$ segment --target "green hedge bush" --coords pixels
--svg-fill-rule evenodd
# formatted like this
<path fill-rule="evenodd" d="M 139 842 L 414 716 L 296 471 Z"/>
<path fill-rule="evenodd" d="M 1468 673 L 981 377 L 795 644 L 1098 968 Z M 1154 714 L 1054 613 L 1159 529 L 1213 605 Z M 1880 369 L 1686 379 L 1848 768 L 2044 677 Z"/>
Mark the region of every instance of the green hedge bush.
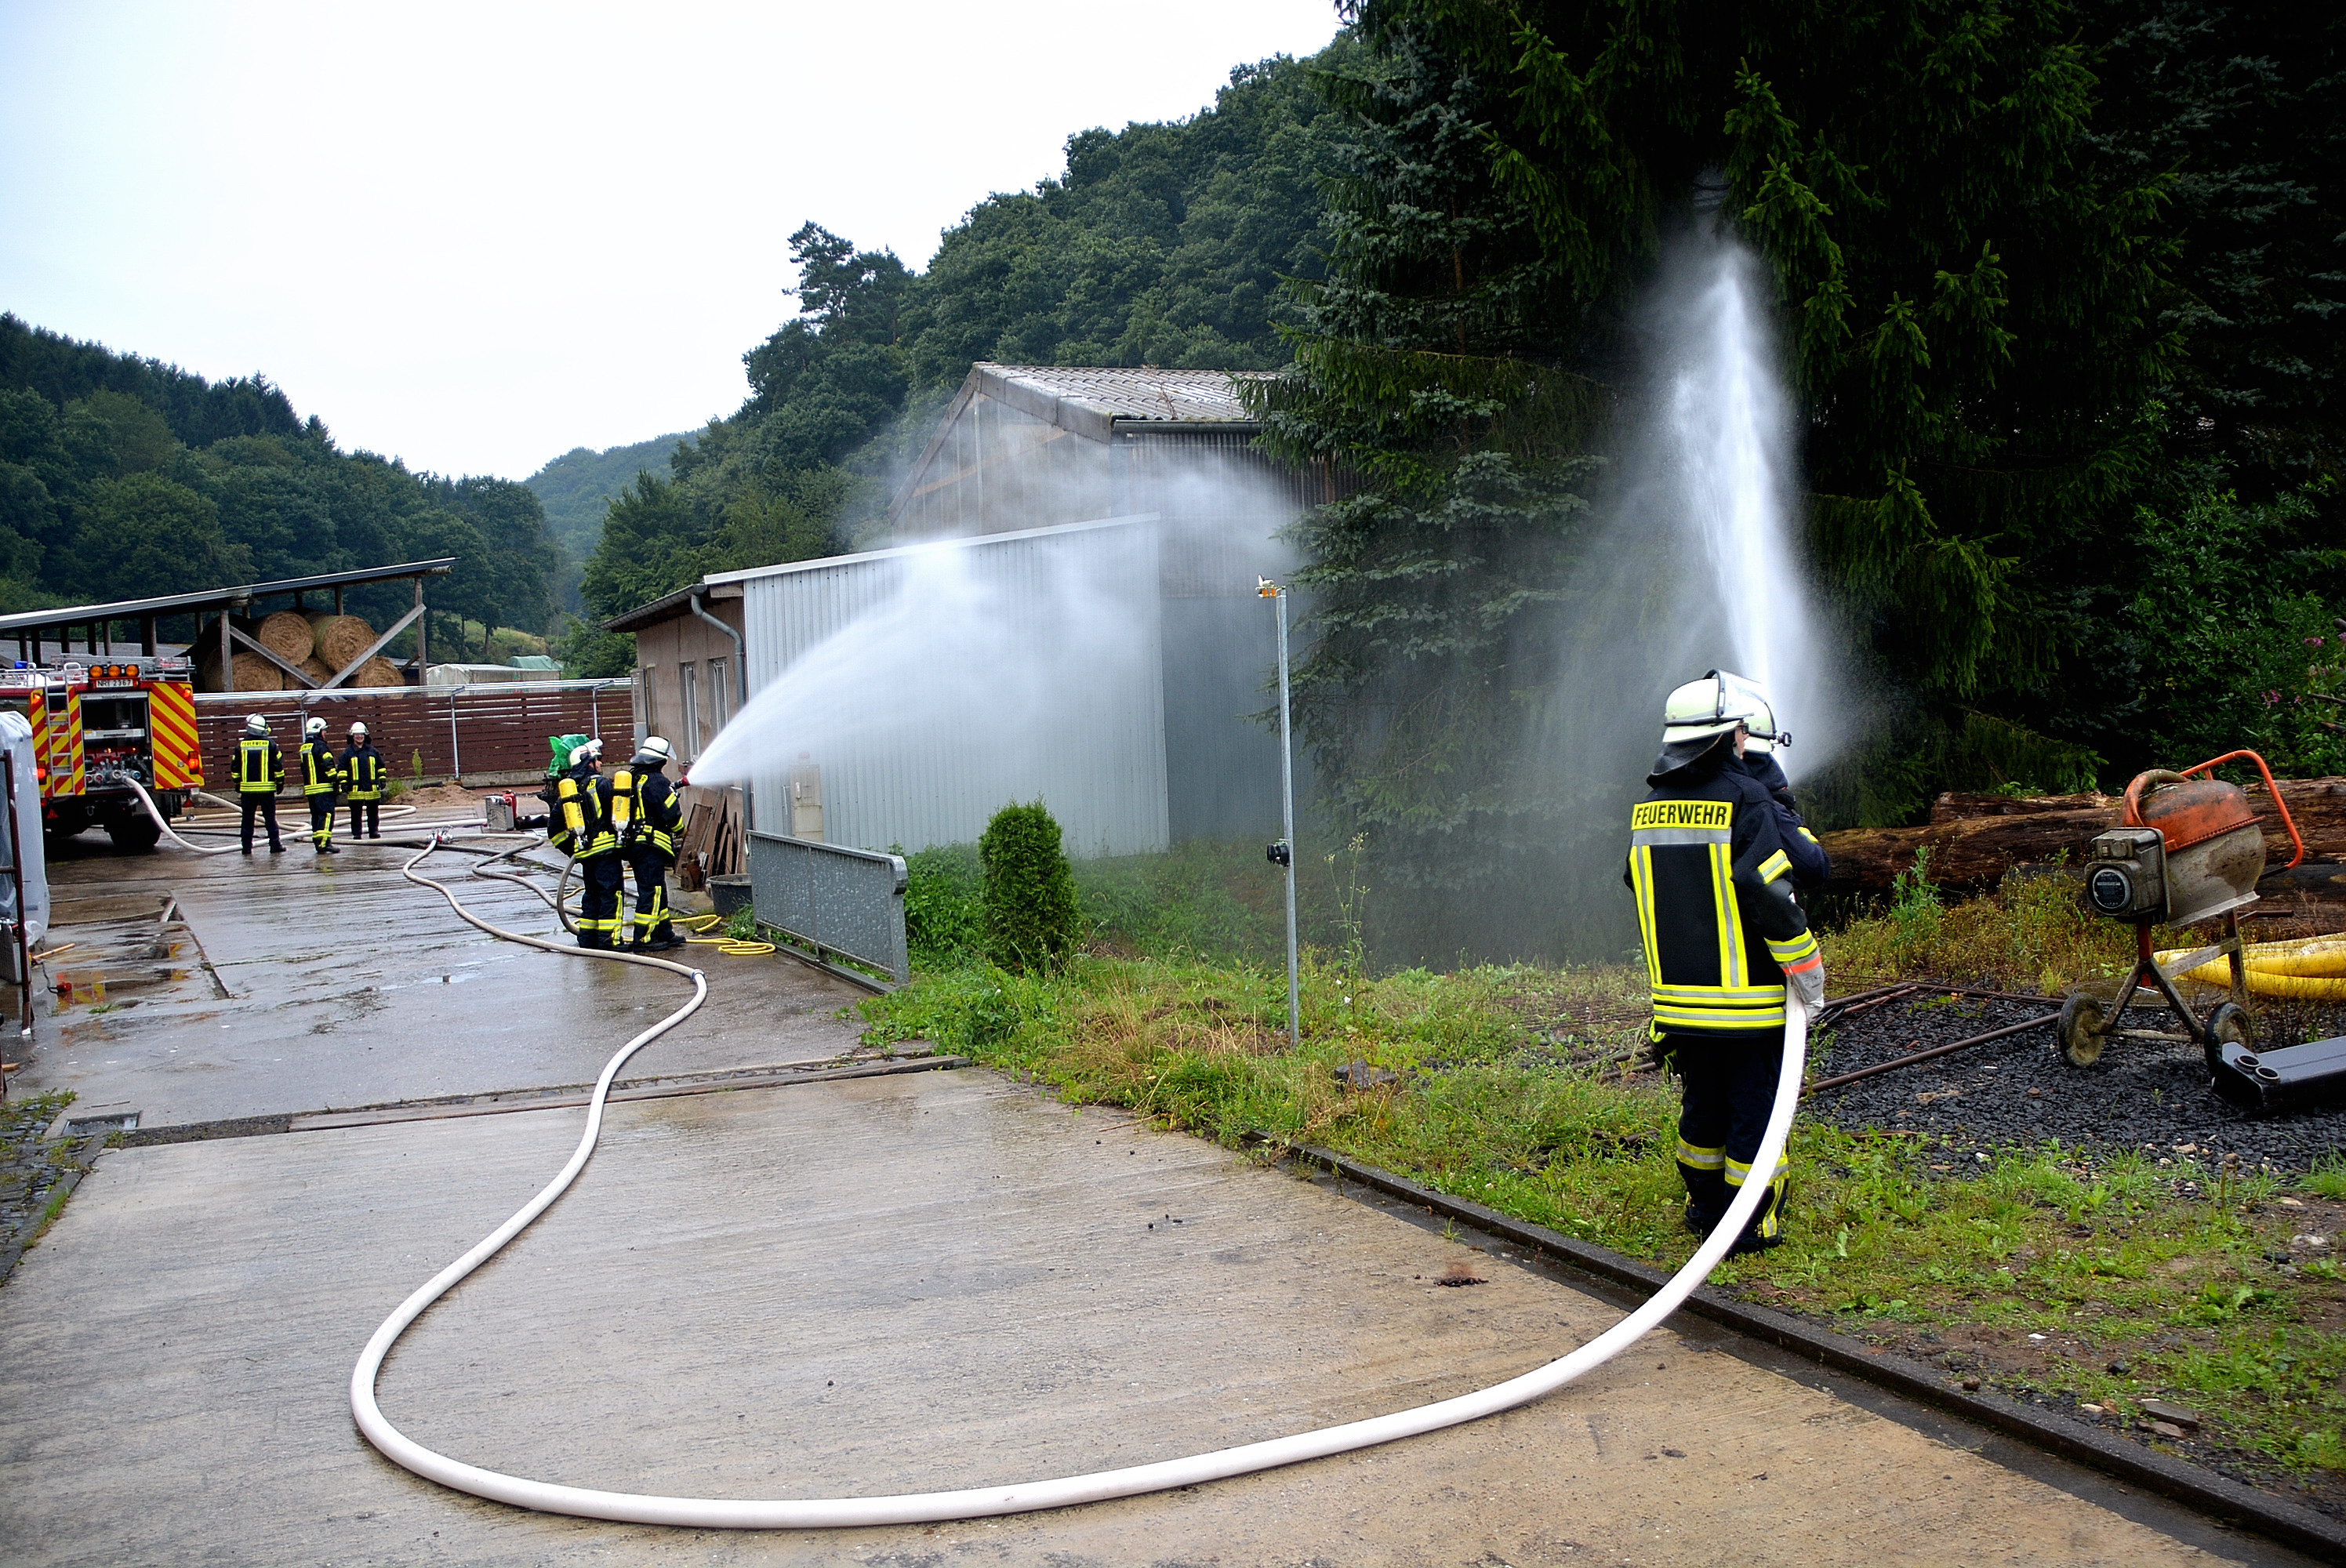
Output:
<path fill-rule="evenodd" d="M 1039 801 L 1006 806 L 994 815 L 978 843 L 983 870 L 983 906 L 986 955 L 998 967 L 1015 973 L 1047 973 L 1057 970 L 1082 942 L 1084 928 L 1071 869 L 1063 849 L 1061 829 L 1046 808 Z"/>

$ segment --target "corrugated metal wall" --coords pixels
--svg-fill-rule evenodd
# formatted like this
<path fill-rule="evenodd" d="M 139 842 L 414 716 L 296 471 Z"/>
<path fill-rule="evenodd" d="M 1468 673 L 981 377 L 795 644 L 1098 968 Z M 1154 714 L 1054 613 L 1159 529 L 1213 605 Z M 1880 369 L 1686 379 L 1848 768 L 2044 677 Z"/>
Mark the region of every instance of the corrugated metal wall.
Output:
<path fill-rule="evenodd" d="M 968 710 L 929 714 L 915 693 L 874 689 L 859 696 L 874 708 L 875 722 L 861 738 L 852 725 L 804 759 L 821 769 L 826 840 L 875 850 L 974 841 L 1003 804 L 1041 798 L 1058 818 L 1071 855 L 1127 854 L 1169 847 L 1158 552 L 1155 530 L 1138 524 L 1111 524 L 956 541 L 923 548 L 955 552 L 953 603 L 961 614 L 977 605 L 996 626 L 1017 628 L 1022 649 L 1046 649 Z M 744 625 L 753 698 L 811 653 L 870 616 L 900 617 L 917 626 L 925 607 L 903 597 L 929 592 L 933 566 L 899 549 L 744 578 Z M 799 759 L 781 756 L 755 775 L 761 828 L 774 830 L 783 820 L 787 769 Z M 878 722 L 891 708 L 914 722 Z"/>

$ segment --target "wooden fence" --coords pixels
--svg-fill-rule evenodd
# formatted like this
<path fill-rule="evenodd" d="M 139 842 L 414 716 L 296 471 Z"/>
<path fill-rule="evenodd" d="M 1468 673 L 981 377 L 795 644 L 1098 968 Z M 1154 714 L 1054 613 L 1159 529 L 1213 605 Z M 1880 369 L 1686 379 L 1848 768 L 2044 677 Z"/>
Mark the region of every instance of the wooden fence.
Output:
<path fill-rule="evenodd" d="M 599 736 L 611 747 L 628 748 L 633 738 L 632 687 L 628 682 L 564 681 L 437 688 L 371 688 L 353 691 L 198 694 L 198 724 L 209 789 L 220 793 L 233 789 L 235 744 L 249 714 L 262 714 L 285 755 L 290 779 L 299 772 L 295 758 L 304 721 L 311 713 L 324 718 L 338 752 L 352 722 L 363 722 L 393 776 L 400 779 L 505 781 L 516 775 L 541 776 L 548 759 L 547 738 L 566 732 Z"/>

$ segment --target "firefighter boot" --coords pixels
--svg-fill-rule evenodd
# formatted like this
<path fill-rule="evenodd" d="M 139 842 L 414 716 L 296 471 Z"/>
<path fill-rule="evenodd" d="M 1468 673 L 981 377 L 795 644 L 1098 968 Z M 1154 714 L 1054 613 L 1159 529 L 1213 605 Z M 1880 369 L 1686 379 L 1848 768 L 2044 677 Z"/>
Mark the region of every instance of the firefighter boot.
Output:
<path fill-rule="evenodd" d="M 1731 1196 L 1725 1174 L 1726 1156 L 1724 1147 L 1695 1147 L 1680 1137 L 1677 1160 L 1678 1171 L 1688 1196 L 1684 1222 L 1688 1230 L 1698 1237 L 1707 1237 L 1723 1217 Z"/>

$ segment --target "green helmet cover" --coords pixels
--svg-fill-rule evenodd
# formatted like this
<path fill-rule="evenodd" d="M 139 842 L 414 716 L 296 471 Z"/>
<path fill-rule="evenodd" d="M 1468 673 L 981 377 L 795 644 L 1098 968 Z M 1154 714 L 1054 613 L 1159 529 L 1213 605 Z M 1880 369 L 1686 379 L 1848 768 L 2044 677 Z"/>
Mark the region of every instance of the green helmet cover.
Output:
<path fill-rule="evenodd" d="M 570 767 L 575 750 L 589 738 L 584 734 L 567 734 L 548 738 L 551 758 L 546 775 L 550 779 L 565 772 Z"/>

